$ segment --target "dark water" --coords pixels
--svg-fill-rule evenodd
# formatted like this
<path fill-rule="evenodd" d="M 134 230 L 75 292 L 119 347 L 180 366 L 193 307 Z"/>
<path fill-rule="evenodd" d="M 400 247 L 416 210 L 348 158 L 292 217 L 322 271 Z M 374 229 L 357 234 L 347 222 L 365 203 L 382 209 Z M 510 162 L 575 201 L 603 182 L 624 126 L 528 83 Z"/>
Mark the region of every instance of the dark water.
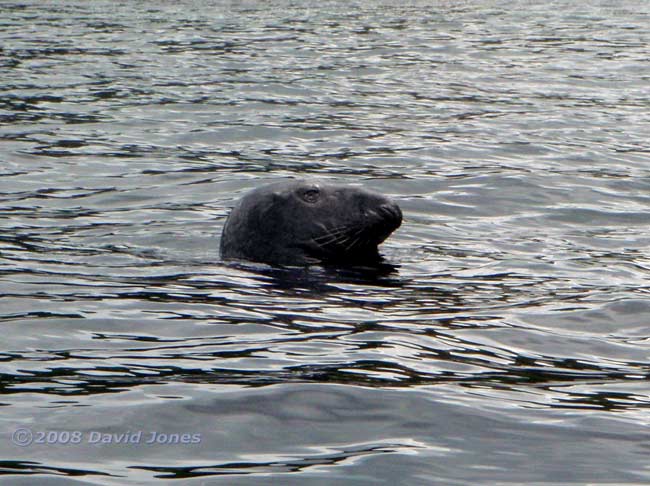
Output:
<path fill-rule="evenodd" d="M 336 484 L 650 484 L 650 250 L 650 130 L 650 9 L 647 2 L 406 2 L 187 2 L 1 2 L 0 7 L 0 290 L 1 351 L 0 482 L 4 484 L 199 484 L 331 485 Z M 226 266 L 218 257 L 219 234 L 229 207 L 245 191 L 268 181 L 309 175 L 358 184 L 394 196 L 405 213 L 405 224 L 382 247 L 387 260 L 399 267 L 393 273 L 364 274 Z"/>

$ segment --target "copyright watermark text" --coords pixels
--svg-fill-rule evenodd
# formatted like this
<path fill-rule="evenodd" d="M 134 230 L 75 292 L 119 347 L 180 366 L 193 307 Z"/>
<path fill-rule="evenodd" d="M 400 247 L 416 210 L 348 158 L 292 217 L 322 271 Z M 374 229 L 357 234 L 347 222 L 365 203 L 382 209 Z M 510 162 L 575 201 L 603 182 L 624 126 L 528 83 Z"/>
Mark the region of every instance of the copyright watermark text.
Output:
<path fill-rule="evenodd" d="M 201 444 L 202 437 L 200 433 L 163 433 L 156 431 L 128 431 L 121 433 L 110 433 L 95 431 L 81 431 L 53 430 L 45 431 L 26 428 L 18 428 L 11 434 L 11 442 L 24 448 L 34 444 L 66 445 L 85 444 L 112 444 L 159 445 L 171 445 L 178 444 L 182 445 Z"/>

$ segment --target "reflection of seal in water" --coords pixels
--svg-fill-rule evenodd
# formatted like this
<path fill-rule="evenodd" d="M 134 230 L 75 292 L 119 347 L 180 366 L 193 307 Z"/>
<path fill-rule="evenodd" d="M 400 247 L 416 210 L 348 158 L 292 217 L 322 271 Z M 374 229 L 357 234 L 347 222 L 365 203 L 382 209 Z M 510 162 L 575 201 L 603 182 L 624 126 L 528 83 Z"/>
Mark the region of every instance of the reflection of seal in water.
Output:
<path fill-rule="evenodd" d="M 238 259 L 282 265 L 306 265 L 318 263 L 365 264 L 377 263 L 381 260 L 377 247 L 382 242 L 402 223 L 401 209 L 387 197 L 360 188 L 303 180 L 272 184 L 256 189 L 244 196 L 233 209 L 224 226 L 221 242 L 221 254 L 223 259 Z"/>

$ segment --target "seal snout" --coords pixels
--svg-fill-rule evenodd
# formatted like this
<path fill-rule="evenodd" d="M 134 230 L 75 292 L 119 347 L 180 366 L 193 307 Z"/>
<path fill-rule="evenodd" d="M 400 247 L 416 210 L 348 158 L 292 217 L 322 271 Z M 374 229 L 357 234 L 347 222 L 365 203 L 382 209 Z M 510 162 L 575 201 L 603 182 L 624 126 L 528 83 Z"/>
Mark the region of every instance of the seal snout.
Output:
<path fill-rule="evenodd" d="M 397 204 L 392 201 L 389 201 L 385 203 L 380 205 L 377 212 L 383 217 L 384 217 L 387 223 L 393 225 L 395 230 L 401 225 L 402 221 L 402 213 L 400 208 Z"/>

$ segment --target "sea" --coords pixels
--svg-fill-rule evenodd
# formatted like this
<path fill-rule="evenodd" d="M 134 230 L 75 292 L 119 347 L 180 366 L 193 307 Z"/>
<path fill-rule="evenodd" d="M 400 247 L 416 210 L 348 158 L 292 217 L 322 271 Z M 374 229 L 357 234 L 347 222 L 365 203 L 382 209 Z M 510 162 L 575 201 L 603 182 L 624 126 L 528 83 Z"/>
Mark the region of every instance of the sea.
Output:
<path fill-rule="evenodd" d="M 202 1 L 0 0 L 0 485 L 277 485 L 281 486 L 378 485 L 648 485 L 650 481 L 650 8 L 648 1 L 284 0 Z M 366 188 L 394 198 L 405 216 L 402 225 L 380 248 L 386 265 L 379 269 L 288 267 L 223 261 L 219 254 L 221 230 L 232 205 L 245 193 L 266 183 L 311 178 Z"/>

